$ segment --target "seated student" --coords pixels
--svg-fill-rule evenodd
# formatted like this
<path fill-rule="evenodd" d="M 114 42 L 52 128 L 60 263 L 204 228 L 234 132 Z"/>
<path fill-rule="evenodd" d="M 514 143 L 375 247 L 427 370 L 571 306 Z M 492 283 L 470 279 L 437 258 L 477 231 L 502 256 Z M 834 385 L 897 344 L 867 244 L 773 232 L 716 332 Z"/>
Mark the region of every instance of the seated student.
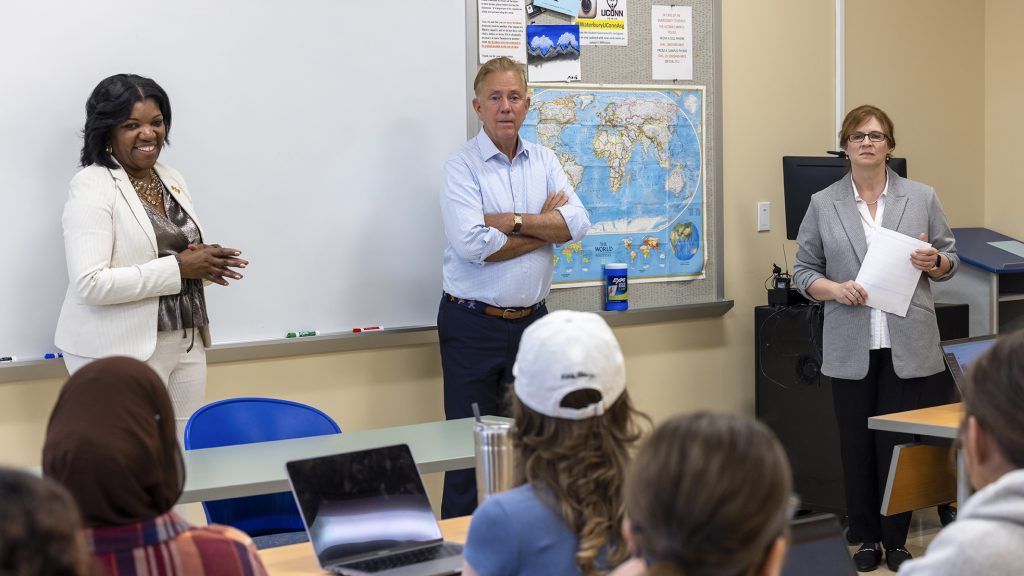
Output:
<path fill-rule="evenodd" d="M 172 510 L 184 487 L 184 461 L 177 441 L 174 414 L 167 390 L 157 374 L 143 362 L 124 357 L 98 359 L 77 371 L 63 387 L 49 421 L 43 452 L 43 474 L 61 483 L 70 491 L 81 511 L 86 529 L 85 539 L 100 575 L 209 576 L 261 575 L 267 574 L 248 535 L 227 526 L 193 527 Z"/>
<path fill-rule="evenodd" d="M 930 544 L 924 557 L 905 562 L 900 569 L 900 575 L 1020 574 L 1024 567 L 1024 428 L 1021 424 L 1021 416 L 1024 412 L 1024 330 L 999 339 L 987 352 L 971 363 L 962 388 L 964 415 L 960 436 L 969 482 L 978 491 L 961 504 L 956 521 L 943 528 Z"/>
<path fill-rule="evenodd" d="M 85 576 L 89 573 L 89 556 L 80 532 L 81 520 L 74 502 L 66 490 L 54 482 L 12 469 L 0 467 L 0 550 L 0 574 L 15 576 Z"/>
<path fill-rule="evenodd" d="M 786 550 L 788 525 L 794 510 L 791 473 L 785 452 L 771 431 L 759 422 L 741 416 L 699 412 L 675 417 L 659 425 L 639 451 L 627 478 L 625 492 L 627 522 L 624 529 L 637 557 L 615 571 L 612 576 L 645 574 L 651 576 L 658 575 L 775 576 L 780 573 Z"/>
<path fill-rule="evenodd" d="M 488 498 L 473 514 L 465 549 L 464 575 L 562 575 L 602 573 L 627 559 L 628 551 L 619 531 L 623 514 L 621 491 L 631 447 L 641 436 L 635 421 L 637 417 L 625 388 L 625 369 L 622 353 L 611 329 L 597 314 L 557 310 L 525 329 L 513 369 L 512 412 L 515 422 L 511 436 L 516 453 L 518 487 Z"/>

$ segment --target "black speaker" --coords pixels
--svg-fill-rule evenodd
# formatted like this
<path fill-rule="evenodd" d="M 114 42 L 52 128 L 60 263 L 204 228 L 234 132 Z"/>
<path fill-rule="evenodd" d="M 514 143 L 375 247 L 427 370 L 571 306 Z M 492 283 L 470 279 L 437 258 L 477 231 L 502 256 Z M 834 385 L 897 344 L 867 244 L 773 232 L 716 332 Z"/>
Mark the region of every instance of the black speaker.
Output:
<path fill-rule="evenodd" d="M 830 379 L 820 374 L 822 325 L 821 306 L 810 304 L 785 307 L 761 306 L 755 308 L 755 411 L 758 418 L 774 431 L 787 453 L 793 471 L 794 489 L 799 495 L 804 509 L 831 512 L 845 516 L 845 501 L 837 429 L 834 414 Z"/>

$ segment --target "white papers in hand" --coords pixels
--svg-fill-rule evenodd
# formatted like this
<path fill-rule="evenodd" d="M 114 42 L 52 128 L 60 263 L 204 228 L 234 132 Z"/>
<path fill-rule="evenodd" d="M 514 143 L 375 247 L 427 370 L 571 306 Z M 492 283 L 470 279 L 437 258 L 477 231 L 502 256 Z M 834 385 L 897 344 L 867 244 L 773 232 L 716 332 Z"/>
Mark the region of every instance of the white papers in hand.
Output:
<path fill-rule="evenodd" d="M 915 250 L 929 247 L 930 243 L 884 228 L 879 228 L 873 235 L 870 245 L 855 281 L 866 289 L 868 296 L 867 305 L 886 312 L 905 317 L 915 289 L 920 279 L 921 271 L 913 267 L 910 256 Z"/>

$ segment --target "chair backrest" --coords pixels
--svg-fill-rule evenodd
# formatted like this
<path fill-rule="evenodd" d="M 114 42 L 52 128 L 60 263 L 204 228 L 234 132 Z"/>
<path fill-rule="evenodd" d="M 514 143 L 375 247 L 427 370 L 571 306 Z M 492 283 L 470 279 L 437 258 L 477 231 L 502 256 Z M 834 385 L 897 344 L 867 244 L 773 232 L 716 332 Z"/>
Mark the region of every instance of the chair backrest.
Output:
<path fill-rule="evenodd" d="M 186 426 L 184 440 L 185 450 L 340 433 L 340 428 L 330 416 L 311 406 L 282 399 L 245 397 L 222 400 L 202 407 L 191 416 Z"/>
<path fill-rule="evenodd" d="M 281 399 L 248 397 L 222 400 L 202 407 L 191 416 L 186 426 L 184 440 L 186 450 L 341 433 L 340 428 L 330 416 L 311 406 Z M 234 526 L 254 536 L 305 530 L 292 496 L 289 492 L 281 493 L 203 502 L 208 522 Z"/>

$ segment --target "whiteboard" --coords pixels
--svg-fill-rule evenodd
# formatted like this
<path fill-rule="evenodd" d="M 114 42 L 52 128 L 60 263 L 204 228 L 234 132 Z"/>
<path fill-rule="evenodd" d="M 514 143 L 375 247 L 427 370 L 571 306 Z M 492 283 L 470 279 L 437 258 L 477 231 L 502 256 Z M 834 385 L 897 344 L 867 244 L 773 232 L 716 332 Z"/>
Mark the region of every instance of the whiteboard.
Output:
<path fill-rule="evenodd" d="M 465 140 L 467 132 L 466 26 L 464 2 L 452 3 L 456 10 L 431 10 L 422 2 L 399 0 L 386 3 L 343 0 L 177 0 L 173 2 L 38 0 L 7 4 L 0 26 L 0 233 L 5 255 L 0 282 L 0 353 L 30 360 L 53 350 L 53 332 L 68 282 L 60 220 L 70 180 L 77 170 L 86 97 L 100 80 L 115 73 L 134 73 L 153 78 L 169 93 L 173 114 L 169 145 L 160 160 L 180 171 L 188 183 L 207 242 L 238 248 L 251 263 L 243 279 L 227 287 L 206 287 L 211 328 L 215 343 L 248 342 L 279 338 L 289 331 L 315 329 L 327 334 L 364 326 L 402 327 L 434 324 L 441 291 L 441 256 L 445 244 L 438 203 L 444 161 Z"/>

